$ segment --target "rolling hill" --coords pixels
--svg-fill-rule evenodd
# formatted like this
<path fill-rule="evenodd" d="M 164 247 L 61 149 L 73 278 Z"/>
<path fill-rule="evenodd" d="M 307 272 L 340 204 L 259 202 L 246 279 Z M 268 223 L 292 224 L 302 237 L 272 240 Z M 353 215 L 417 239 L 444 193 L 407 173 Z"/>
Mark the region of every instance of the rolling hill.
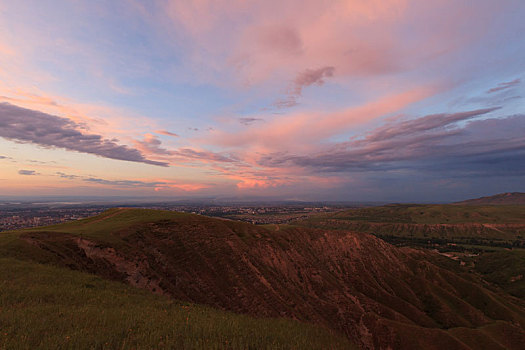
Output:
<path fill-rule="evenodd" d="M 431 244 L 429 245 L 448 243 L 500 247 L 520 247 L 525 245 L 525 206 L 516 205 L 512 206 L 481 206 L 396 204 L 384 206 L 346 210 L 334 213 L 316 215 L 304 220 L 294 222 L 295 225 L 326 229 L 340 229 L 373 234 L 394 243 Z"/>
<path fill-rule="evenodd" d="M 525 193 L 515 192 L 509 193 L 503 193 L 491 196 L 476 198 L 478 199 L 472 199 L 459 202 L 455 204 L 462 205 L 525 205 Z"/>
<path fill-rule="evenodd" d="M 525 270 L 525 246 L 525 206 L 519 205 L 436 205 L 396 204 L 383 206 L 345 210 L 339 212 L 316 215 L 294 223 L 295 225 L 330 230 L 344 230 L 372 234 L 397 246 L 421 247 L 442 252 L 453 256 L 481 274 L 487 279 L 503 288 L 513 295 L 521 298 L 525 298 L 525 279 L 518 277 L 523 275 Z M 502 266 L 501 261 L 507 261 L 506 265 Z"/>
<path fill-rule="evenodd" d="M 175 300 L 194 303 L 256 317 L 293 319 L 331 329 L 342 334 L 363 349 L 381 348 L 410 349 L 415 348 L 438 349 L 519 349 L 525 341 L 523 326 L 525 319 L 524 302 L 487 283 L 449 259 L 428 251 L 395 247 L 371 235 L 341 230 L 330 230 L 288 226 L 256 226 L 245 223 L 172 212 L 134 209 L 115 209 L 93 218 L 54 226 L 0 234 L 0 256 L 17 261 L 30 261 L 95 274 L 105 279 L 123 282 Z"/>

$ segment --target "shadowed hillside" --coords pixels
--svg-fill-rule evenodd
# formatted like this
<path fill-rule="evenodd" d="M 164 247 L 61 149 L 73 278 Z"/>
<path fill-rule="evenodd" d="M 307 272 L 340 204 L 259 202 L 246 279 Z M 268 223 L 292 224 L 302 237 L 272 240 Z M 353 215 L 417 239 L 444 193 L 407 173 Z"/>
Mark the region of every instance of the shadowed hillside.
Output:
<path fill-rule="evenodd" d="M 525 321 L 523 302 L 491 287 L 450 260 L 433 253 L 407 248 L 397 248 L 373 236 L 345 231 L 332 231 L 294 227 L 274 227 L 270 229 L 239 222 L 215 219 L 195 215 L 149 210 L 115 209 L 93 218 L 56 226 L 11 233 L 4 239 L 0 252 L 4 255 L 54 264 L 93 273 L 178 299 L 260 317 L 286 317 L 322 325 L 343 333 L 363 348 L 376 348 L 477 349 L 520 348 L 525 341 L 522 325 Z"/>
<path fill-rule="evenodd" d="M 404 205 L 399 204 L 347 210 L 334 213 L 321 214 L 293 223 L 300 226 L 332 230 L 347 230 L 371 234 L 398 246 L 420 247 L 439 251 L 458 260 L 480 273 L 488 280 L 498 285 L 513 295 L 524 298 L 525 294 L 525 281 L 522 276 L 525 270 L 525 259 L 518 258 L 525 255 L 525 206 L 519 205 L 482 206 L 472 205 Z"/>

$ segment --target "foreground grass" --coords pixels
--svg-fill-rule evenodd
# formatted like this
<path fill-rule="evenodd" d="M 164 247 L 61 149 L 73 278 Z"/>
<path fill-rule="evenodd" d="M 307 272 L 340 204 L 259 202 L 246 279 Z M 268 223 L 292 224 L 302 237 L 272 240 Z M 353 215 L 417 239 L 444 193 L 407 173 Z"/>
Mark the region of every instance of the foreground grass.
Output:
<path fill-rule="evenodd" d="M 115 282 L 108 281 L 92 275 L 55 267 L 17 260 L 12 258 L 0 258 L 0 349 L 203 349 L 348 349 L 354 348 L 345 338 L 322 328 L 285 319 L 256 319 L 248 316 L 229 313 L 207 307 L 178 302 Z"/>

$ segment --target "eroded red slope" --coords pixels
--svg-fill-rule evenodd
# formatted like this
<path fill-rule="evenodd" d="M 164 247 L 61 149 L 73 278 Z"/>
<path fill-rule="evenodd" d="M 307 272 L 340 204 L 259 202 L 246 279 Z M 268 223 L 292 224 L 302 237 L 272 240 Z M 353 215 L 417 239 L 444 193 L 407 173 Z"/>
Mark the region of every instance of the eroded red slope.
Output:
<path fill-rule="evenodd" d="M 258 316 L 283 316 L 320 324 L 342 332 L 363 348 L 414 348 L 439 349 L 498 348 L 519 348 L 525 343 L 523 306 L 520 301 L 485 288 L 480 280 L 463 272 L 460 268 L 430 253 L 409 249 L 399 249 L 371 235 L 300 228 L 290 228 L 273 231 L 252 225 L 197 216 L 180 221 L 170 220 L 142 224 L 106 233 L 120 237 L 120 244 L 111 244 L 67 234 L 36 232 L 25 234 L 26 241 L 44 250 L 60 264 L 119 280 L 176 298 Z"/>

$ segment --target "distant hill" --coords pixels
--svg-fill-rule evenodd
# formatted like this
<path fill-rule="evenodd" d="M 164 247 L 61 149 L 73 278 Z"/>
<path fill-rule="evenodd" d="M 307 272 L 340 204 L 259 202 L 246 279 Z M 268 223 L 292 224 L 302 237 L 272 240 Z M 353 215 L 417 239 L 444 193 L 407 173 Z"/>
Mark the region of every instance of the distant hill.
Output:
<path fill-rule="evenodd" d="M 376 207 L 350 209 L 332 213 L 321 213 L 292 223 L 295 225 L 326 230 L 336 230 L 358 232 L 365 234 L 371 234 L 397 246 L 406 246 L 436 250 L 442 253 L 452 253 L 459 255 L 464 262 L 474 266 L 476 271 L 511 294 L 525 299 L 525 279 L 519 276 L 525 276 L 525 205 L 438 205 L 399 204 Z M 483 257 L 479 254 L 500 252 L 490 255 L 497 258 Z M 502 261 L 508 262 L 501 266 Z"/>
<path fill-rule="evenodd" d="M 476 199 L 472 199 L 454 203 L 460 205 L 525 205 L 525 193 L 517 192 L 513 192 L 509 193 L 505 193 L 497 194 L 492 196 L 482 197 Z"/>
<path fill-rule="evenodd" d="M 101 277 L 122 282 L 179 300 L 206 305 L 219 309 L 261 317 L 282 317 L 310 323 L 342 333 L 363 349 L 391 348 L 396 349 L 521 349 L 525 341 L 525 309 L 522 301 L 490 286 L 454 261 L 429 251 L 395 247 L 369 234 L 281 225 L 256 226 L 246 223 L 173 212 L 141 209 L 114 209 L 92 218 L 54 226 L 0 234 L 0 255 L 18 260 L 30 260 L 95 274 Z"/>

